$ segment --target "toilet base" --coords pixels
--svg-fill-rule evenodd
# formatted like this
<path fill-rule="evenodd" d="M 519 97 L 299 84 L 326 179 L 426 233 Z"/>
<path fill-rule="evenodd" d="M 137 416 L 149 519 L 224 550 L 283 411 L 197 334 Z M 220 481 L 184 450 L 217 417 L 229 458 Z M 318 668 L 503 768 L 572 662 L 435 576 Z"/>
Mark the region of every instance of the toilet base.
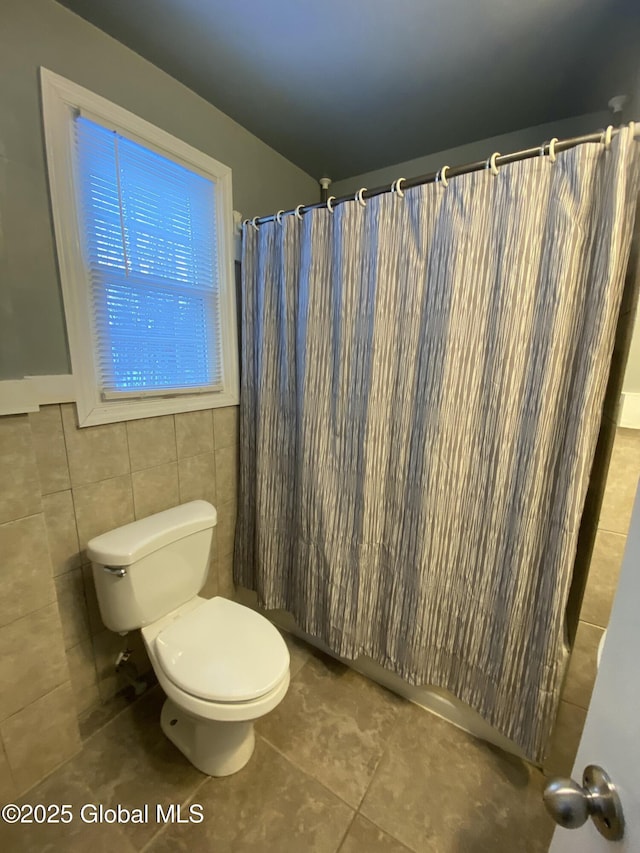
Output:
<path fill-rule="evenodd" d="M 209 776 L 221 777 L 230 775 L 239 771 L 247 764 L 254 750 L 255 740 L 253 721 L 227 722 L 200 719 L 192 716 L 181 709 L 170 699 L 166 699 L 161 712 L 161 727 L 165 735 L 186 757 L 199 770 Z"/>

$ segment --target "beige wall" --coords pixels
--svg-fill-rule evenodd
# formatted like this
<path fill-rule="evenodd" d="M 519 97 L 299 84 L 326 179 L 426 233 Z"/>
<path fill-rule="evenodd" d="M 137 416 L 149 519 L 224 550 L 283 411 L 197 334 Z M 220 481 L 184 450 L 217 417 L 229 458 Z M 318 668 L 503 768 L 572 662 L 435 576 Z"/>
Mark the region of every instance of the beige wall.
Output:
<path fill-rule="evenodd" d="M 318 200 L 318 187 L 315 180 L 172 77 L 53 0 L 1 0 L 0 15 L 0 282 L 0 380 L 32 374 L 69 374 L 61 296 L 57 272 L 49 205 L 40 108 L 39 69 L 41 65 L 107 98 L 233 168 L 233 206 L 247 217 Z"/>
<path fill-rule="evenodd" d="M 213 502 L 218 511 L 209 575 L 202 596 L 232 595 L 232 558 L 237 502 L 238 408 L 232 407 L 77 429 L 74 404 L 45 406 L 38 413 L 0 418 L 0 544 L 2 583 L 0 610 L 0 792 L 7 800 L 30 787 L 80 748 L 78 721 L 127 684 L 114 670 L 117 653 L 129 646 L 141 674 L 151 669 L 138 631 L 122 637 L 105 629 L 100 619 L 91 569 L 84 550 L 89 539 L 113 528 L 186 501 L 202 498 Z"/>
<path fill-rule="evenodd" d="M 634 330 L 624 382 L 624 393 L 640 395 L 640 306 L 637 311 Z"/>
<path fill-rule="evenodd" d="M 597 647 L 608 624 L 627 538 L 637 483 L 640 476 L 640 430 L 617 429 L 598 526 L 597 534 L 574 647 L 565 682 L 555 731 L 545 769 L 550 774 L 570 774 L 581 734 L 595 679 Z"/>
<path fill-rule="evenodd" d="M 2 595 L 0 599 L 0 741 L 0 799 L 10 800 L 18 793 L 27 789 L 80 748 L 80 741 L 62 629 L 59 617 L 39 477 L 28 415 L 0 418 L 0 545 L 2 581 Z"/>

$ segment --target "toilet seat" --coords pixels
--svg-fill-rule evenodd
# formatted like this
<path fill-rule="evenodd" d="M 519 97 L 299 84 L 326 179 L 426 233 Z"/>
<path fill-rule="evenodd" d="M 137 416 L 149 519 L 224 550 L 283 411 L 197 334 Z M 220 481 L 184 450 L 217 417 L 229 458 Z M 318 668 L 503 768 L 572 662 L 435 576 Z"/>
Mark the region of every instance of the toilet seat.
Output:
<path fill-rule="evenodd" d="M 215 597 L 182 614 L 158 633 L 153 644 L 159 664 L 167 678 L 180 689 L 191 695 L 211 702 L 226 703 L 245 702 L 257 699 L 275 689 L 287 675 L 289 664 L 289 652 L 278 630 L 260 614 L 227 599 Z"/>

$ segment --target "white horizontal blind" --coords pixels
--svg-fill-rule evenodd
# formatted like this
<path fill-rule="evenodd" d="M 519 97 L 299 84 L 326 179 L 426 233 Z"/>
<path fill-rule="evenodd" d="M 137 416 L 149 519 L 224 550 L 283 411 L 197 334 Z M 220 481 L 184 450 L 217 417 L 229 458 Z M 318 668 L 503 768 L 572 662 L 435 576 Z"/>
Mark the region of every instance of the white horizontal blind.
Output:
<path fill-rule="evenodd" d="M 104 399 L 190 393 L 223 389 L 216 231 L 215 186 L 214 182 L 81 115 L 75 118 L 75 142 L 78 183 L 80 227 L 90 283 L 98 382 Z"/>

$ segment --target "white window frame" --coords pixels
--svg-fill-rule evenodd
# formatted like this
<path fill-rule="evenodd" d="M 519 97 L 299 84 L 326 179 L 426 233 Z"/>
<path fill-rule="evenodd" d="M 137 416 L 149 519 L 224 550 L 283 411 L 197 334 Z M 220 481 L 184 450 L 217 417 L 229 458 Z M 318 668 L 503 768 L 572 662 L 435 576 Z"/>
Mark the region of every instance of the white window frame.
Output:
<path fill-rule="evenodd" d="M 166 132 L 102 97 L 42 67 L 41 76 L 43 115 L 51 202 L 77 407 L 79 426 L 86 426 L 238 404 L 239 400 L 239 380 L 234 257 L 231 169 Z M 74 119 L 80 110 L 89 113 L 124 135 L 174 161 L 205 176 L 215 183 L 217 250 L 223 387 L 220 391 L 145 397 L 130 399 L 103 400 L 98 386 L 92 330 L 92 320 L 88 271 L 83 257 L 74 174 Z"/>

